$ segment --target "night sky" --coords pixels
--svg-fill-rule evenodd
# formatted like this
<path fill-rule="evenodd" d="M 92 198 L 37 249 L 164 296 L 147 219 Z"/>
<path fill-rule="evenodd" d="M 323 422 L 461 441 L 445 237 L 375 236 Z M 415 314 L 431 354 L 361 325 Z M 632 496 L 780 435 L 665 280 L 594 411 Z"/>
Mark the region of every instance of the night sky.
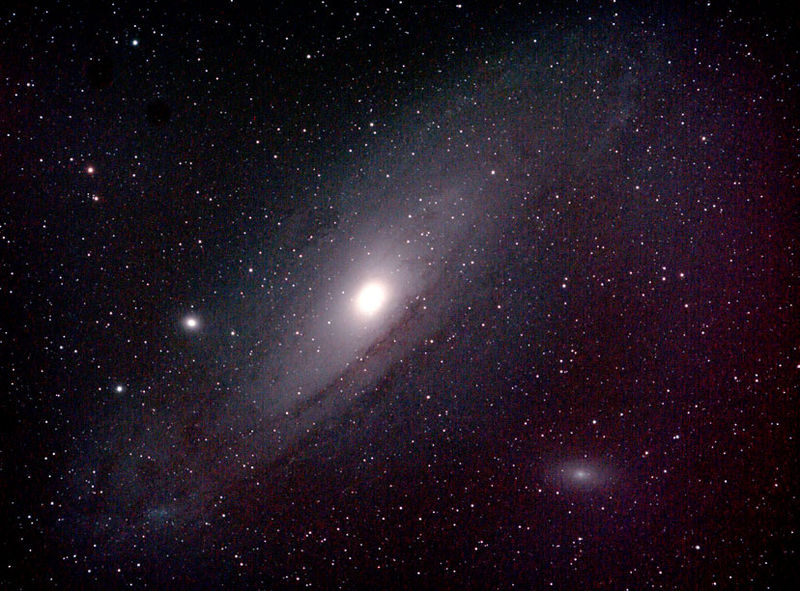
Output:
<path fill-rule="evenodd" d="M 0 589 L 786 589 L 798 576 L 798 279 L 799 21 L 766 5 L 545 2 L 296 2 L 253 4 L 190 2 L 4 3 L 0 11 L 0 425 Z"/>

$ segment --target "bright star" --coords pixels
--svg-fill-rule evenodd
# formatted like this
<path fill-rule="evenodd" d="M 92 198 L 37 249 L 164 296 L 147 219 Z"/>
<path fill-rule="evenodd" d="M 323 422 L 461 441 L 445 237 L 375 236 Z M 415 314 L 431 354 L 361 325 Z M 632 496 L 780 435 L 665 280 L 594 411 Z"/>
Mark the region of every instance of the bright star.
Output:
<path fill-rule="evenodd" d="M 376 282 L 371 282 L 364 285 L 359 292 L 356 298 L 356 306 L 360 313 L 367 316 L 371 316 L 378 312 L 383 306 L 386 300 L 387 296 L 385 287 L 381 284 Z"/>

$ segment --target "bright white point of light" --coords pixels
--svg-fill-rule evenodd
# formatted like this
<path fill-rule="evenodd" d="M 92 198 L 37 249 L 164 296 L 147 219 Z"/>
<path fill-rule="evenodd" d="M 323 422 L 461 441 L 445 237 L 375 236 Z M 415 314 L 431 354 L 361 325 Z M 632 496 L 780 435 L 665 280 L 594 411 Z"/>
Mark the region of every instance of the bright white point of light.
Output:
<path fill-rule="evenodd" d="M 383 306 L 386 300 L 387 296 L 385 287 L 381 284 L 376 282 L 372 282 L 363 286 L 356 297 L 356 305 L 359 312 L 367 316 L 371 316 L 378 312 Z"/>
<path fill-rule="evenodd" d="M 91 166 L 87 166 L 86 170 L 87 174 L 91 174 L 90 175 L 95 173 L 95 169 L 94 167 L 90 165 Z"/>
<path fill-rule="evenodd" d="M 195 316 L 190 315 L 185 317 L 182 321 L 184 328 L 190 331 L 197 331 L 200 327 L 200 320 Z"/>
<path fill-rule="evenodd" d="M 115 387 L 115 391 L 118 393 L 120 393 L 124 392 L 125 388 L 124 386 L 120 384 Z"/>
<path fill-rule="evenodd" d="M 139 45 L 139 43 L 138 39 L 134 39 L 131 41 L 131 45 L 135 47 Z"/>

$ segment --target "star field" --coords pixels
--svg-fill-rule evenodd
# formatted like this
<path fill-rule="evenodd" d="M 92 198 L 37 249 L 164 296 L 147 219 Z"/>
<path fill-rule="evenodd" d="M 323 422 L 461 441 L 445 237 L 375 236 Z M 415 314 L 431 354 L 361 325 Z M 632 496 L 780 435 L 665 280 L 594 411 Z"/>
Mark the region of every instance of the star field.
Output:
<path fill-rule="evenodd" d="M 2 399 L 0 588 L 12 589 L 787 589 L 798 580 L 797 515 L 798 227 L 797 23 L 776 9 L 702 2 L 673 7 L 611 1 L 560 3 L 404 2 L 217 4 L 135 3 L 13 3 L 0 12 L 0 170 L 2 174 Z"/>

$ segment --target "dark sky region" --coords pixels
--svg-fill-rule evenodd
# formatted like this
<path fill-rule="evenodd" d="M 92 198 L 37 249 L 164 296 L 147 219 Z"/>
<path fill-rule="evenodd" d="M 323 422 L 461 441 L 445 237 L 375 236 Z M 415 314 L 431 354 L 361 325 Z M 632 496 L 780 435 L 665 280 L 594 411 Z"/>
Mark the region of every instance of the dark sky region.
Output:
<path fill-rule="evenodd" d="M 5 3 L 0 10 L 0 374 L 2 378 L 0 460 L 0 586 L 4 589 L 788 589 L 797 578 L 798 267 L 798 28 L 788 9 L 763 3 L 453 2 L 203 2 Z"/>

